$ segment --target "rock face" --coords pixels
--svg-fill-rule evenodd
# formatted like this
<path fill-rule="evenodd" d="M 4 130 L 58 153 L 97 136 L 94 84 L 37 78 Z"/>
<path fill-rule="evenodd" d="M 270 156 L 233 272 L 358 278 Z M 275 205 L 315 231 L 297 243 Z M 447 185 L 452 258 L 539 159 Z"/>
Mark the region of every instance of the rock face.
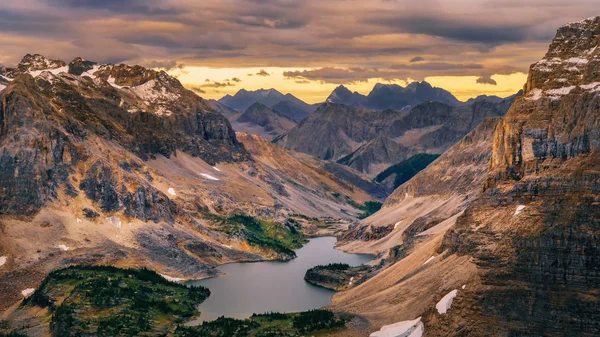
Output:
<path fill-rule="evenodd" d="M 600 16 L 560 27 L 544 59 L 532 66 L 523 96 L 516 99 L 505 118 L 485 129 L 495 129 L 488 144 L 478 142 L 463 149 L 488 149 L 476 157 L 449 157 L 450 150 L 390 196 L 381 211 L 363 222 L 382 222 L 391 213 L 401 222 L 389 236 L 401 241 L 397 231 L 402 230 L 404 242 L 417 232 L 411 253 L 359 287 L 334 297 L 334 307 L 340 310 L 362 313 L 380 325 L 421 317 L 427 336 L 600 336 L 600 206 L 600 96 L 598 92 L 600 59 Z M 406 216 L 435 199 L 421 197 L 437 192 L 441 188 L 466 194 L 464 212 L 454 217 L 457 223 L 440 222 L 433 213 L 403 229 Z M 449 310 L 442 314 L 434 308 L 446 295 L 456 290 L 456 295 Z M 449 176 L 446 168 L 453 165 L 473 170 Z M 489 160 L 489 170 L 475 163 Z M 464 140 L 475 140 L 477 134 L 473 133 Z M 471 182 L 480 186 L 477 193 Z M 355 304 L 342 304 L 349 299 Z M 376 321 L 387 315 L 386 321 Z M 462 152 L 456 147 L 455 156 Z M 376 297 L 377 304 L 369 304 Z"/>
<path fill-rule="evenodd" d="M 285 95 L 274 89 L 262 89 L 255 91 L 249 91 L 242 89 L 233 96 L 227 95 L 220 99 L 219 102 L 229 107 L 239 111 L 244 111 L 255 103 L 260 103 L 279 112 L 290 119 L 299 122 L 309 116 L 315 109 L 314 105 L 307 104 L 289 93 Z"/>
<path fill-rule="evenodd" d="M 434 101 L 444 103 L 451 106 L 460 106 L 462 103 L 446 90 L 432 87 L 428 82 L 411 82 L 406 88 L 395 84 L 376 84 L 370 93 L 366 96 L 360 94 L 356 92 L 352 92 L 343 86 L 337 87 L 330 95 L 326 101 L 328 102 L 342 104 L 358 108 L 362 108 L 376 110 L 384 110 L 388 109 L 397 110 L 409 109 L 422 103 L 428 101 Z"/>
<path fill-rule="evenodd" d="M 600 247 L 598 239 L 600 235 L 600 186 L 600 99 L 598 95 L 600 60 L 600 16 L 561 27 L 543 60 L 532 65 L 523 97 L 517 100 L 496 132 L 490 173 L 483 196 L 473 204 L 459 220 L 456 228 L 446 234 L 442 248 L 458 254 L 469 254 L 475 259 L 484 285 L 476 290 L 462 308 L 450 317 L 451 327 L 436 327 L 435 333 L 457 335 L 452 326 L 463 322 L 458 313 L 472 317 L 483 323 L 461 329 L 471 335 L 543 336 L 594 336 L 600 334 Z"/>
<path fill-rule="evenodd" d="M 175 209 L 164 196 L 148 187 L 145 181 L 127 181 L 133 177 L 128 171 L 114 176 L 112 170 L 124 171 L 99 158 L 97 146 L 93 144 L 95 137 L 117 144 L 143 159 L 159 154 L 170 157 L 177 149 L 211 162 L 242 160 L 246 154 L 226 119 L 209 108 L 200 97 L 183 88 L 179 82 L 165 73 L 147 69 L 137 66 L 88 64 L 77 58 L 71 67 L 38 55 L 27 55 L 16 69 L 4 76 L 18 74 L 0 94 L 0 160 L 3 164 L 0 195 L 4 213 L 33 214 L 45 203 L 58 197 L 60 186 L 64 186 L 66 193 L 77 195 L 73 187 L 79 173 L 75 169 L 80 165 L 90 165 L 82 177 L 84 181 L 81 186 L 92 200 L 100 202 L 101 208 L 113 211 L 124 206 L 134 216 L 144 220 L 164 218 L 172 220 Z M 87 70 L 80 76 L 66 73 L 70 69 Z M 163 199 L 165 207 L 156 207 L 150 215 L 143 209 L 155 207 Z M 96 70 L 92 74 L 89 66 Z"/>
<path fill-rule="evenodd" d="M 310 154 L 325 160 L 334 160 L 374 177 L 387 168 L 403 161 L 418 153 L 427 153 L 438 154 L 444 152 L 480 123 L 485 117 L 503 116 L 514 100 L 514 96 L 496 103 L 481 99 L 472 104 L 454 107 L 438 102 L 429 102 L 418 105 L 405 114 L 393 110 L 377 111 L 358 109 L 336 103 L 326 103 L 321 106 L 309 117 L 287 133 L 274 140 L 277 144 L 289 149 Z"/>
<path fill-rule="evenodd" d="M 232 122 L 232 127 L 239 132 L 247 132 L 259 135 L 270 140 L 296 126 L 296 122 L 288 118 L 284 115 L 260 103 L 254 103 L 239 116 L 236 120 Z"/>

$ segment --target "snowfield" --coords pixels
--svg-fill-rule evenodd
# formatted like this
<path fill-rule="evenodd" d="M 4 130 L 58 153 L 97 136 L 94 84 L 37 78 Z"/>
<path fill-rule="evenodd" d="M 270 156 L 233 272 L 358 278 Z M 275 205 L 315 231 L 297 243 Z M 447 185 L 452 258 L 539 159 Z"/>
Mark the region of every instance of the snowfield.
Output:
<path fill-rule="evenodd" d="M 21 292 L 24 297 L 28 297 L 29 296 L 35 292 L 35 289 L 33 288 L 28 288 L 26 289 Z"/>
<path fill-rule="evenodd" d="M 0 267 L 4 265 L 7 261 L 7 256 L 1 256 L 0 259 Z"/>
<path fill-rule="evenodd" d="M 202 176 L 207 179 L 215 181 L 218 181 L 221 180 L 211 175 L 205 173 L 201 173 L 201 177 Z"/>
<path fill-rule="evenodd" d="M 456 289 L 451 291 L 451 292 L 447 294 L 436 304 L 436 308 L 439 314 L 445 314 L 451 307 L 453 301 L 456 296 L 457 296 L 458 290 L 457 291 Z"/>
<path fill-rule="evenodd" d="M 435 259 L 435 256 L 431 256 L 430 258 L 423 263 L 423 266 L 429 263 Z"/>
<path fill-rule="evenodd" d="M 176 194 L 175 190 L 173 188 L 169 188 L 168 191 L 169 194 L 173 196 L 177 195 Z"/>
<path fill-rule="evenodd" d="M 184 281 L 184 279 L 171 277 L 167 275 L 163 274 L 160 274 L 163 278 L 169 281 L 174 282 L 179 282 Z"/>
<path fill-rule="evenodd" d="M 519 205 L 516 210 L 514 214 L 514 216 L 518 215 L 527 207 L 523 205 Z"/>
<path fill-rule="evenodd" d="M 398 322 L 393 324 L 384 326 L 378 331 L 371 333 L 369 337 L 421 337 L 424 331 L 424 327 L 421 321 L 421 317 L 414 320 Z"/>

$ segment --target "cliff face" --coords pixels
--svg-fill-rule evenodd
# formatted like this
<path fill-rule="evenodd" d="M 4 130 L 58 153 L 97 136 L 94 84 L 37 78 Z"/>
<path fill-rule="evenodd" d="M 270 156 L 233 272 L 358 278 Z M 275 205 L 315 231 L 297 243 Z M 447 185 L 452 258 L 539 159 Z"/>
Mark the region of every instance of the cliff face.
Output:
<path fill-rule="evenodd" d="M 468 305 L 462 307 L 450 317 L 453 323 L 462 322 L 458 316 L 467 314 L 484 322 L 462 330 L 472 335 L 495 335 L 594 336 L 600 334 L 600 240 L 600 152 L 600 98 L 596 89 L 600 84 L 600 50 L 596 50 L 600 42 L 600 17 L 567 25 L 559 29 L 544 59 L 532 66 L 523 97 L 513 105 L 495 135 L 490 174 L 482 197 L 473 204 L 459 220 L 456 228 L 446 234 L 442 249 L 473 256 L 480 271 L 483 285 L 473 293 Z M 450 329 L 437 330 L 442 334 Z"/>
<path fill-rule="evenodd" d="M 68 67 L 43 69 L 37 69 L 43 65 L 52 66 L 59 62 L 27 55 L 17 69 L 7 74 L 18 74 L 0 94 L 0 160 L 3 164 L 1 176 L 3 213 L 22 214 L 33 214 L 46 202 L 57 197 L 59 185 L 64 185 L 67 193 L 76 194 L 75 181 L 70 179 L 78 166 L 89 160 L 93 162 L 87 166 L 84 178 L 95 182 L 81 186 L 91 199 L 97 199 L 93 189 L 112 192 L 102 196 L 112 195 L 113 200 L 103 202 L 109 209 L 127 207 L 129 201 L 150 207 L 161 199 L 155 193 L 138 186 L 143 183 L 120 184 L 118 177 L 107 177 L 113 170 L 93 149 L 95 137 L 120 145 L 144 160 L 158 154 L 170 157 L 177 149 L 211 162 L 239 160 L 245 156 L 244 148 L 237 141 L 229 123 L 224 117 L 210 109 L 201 98 L 183 88 L 177 80 L 163 73 L 136 66 L 93 65 L 95 72 L 79 76 L 66 73 Z M 94 179 L 100 172 L 106 172 L 103 179 Z M 163 217 L 149 216 L 155 219 Z"/>
<path fill-rule="evenodd" d="M 365 221 L 380 225 L 402 219 L 383 240 L 393 237 L 412 252 L 360 286 L 334 297 L 334 307 L 366 315 L 377 326 L 421 317 L 427 336 L 600 336 L 600 151 L 600 72 L 600 17 L 567 25 L 559 29 L 544 59 L 532 66 L 523 96 L 517 99 L 505 117 L 494 126 L 493 136 L 488 138 L 488 150 L 475 157 L 459 157 L 459 147 L 454 157 L 448 157 L 450 150 L 413 179 L 399 188 L 386 202 L 382 210 Z M 404 228 L 404 219 L 433 201 L 421 198 L 443 187 L 462 193 L 470 176 L 479 189 L 471 187 L 464 212 L 453 217 L 457 223 L 451 224 L 432 213 Z M 448 175 L 445 167 L 468 167 L 470 161 L 474 165 L 463 175 Z M 456 295 L 445 314 L 437 309 L 451 293 Z M 345 247 L 361 247 L 382 248 L 382 244 L 349 242 Z M 476 163 L 489 161 L 489 174 L 477 169 Z M 406 239 L 415 234 L 412 247 Z M 471 144 L 468 149 L 477 149 L 479 145 Z M 396 232 L 401 230 L 405 233 L 401 238 Z"/>

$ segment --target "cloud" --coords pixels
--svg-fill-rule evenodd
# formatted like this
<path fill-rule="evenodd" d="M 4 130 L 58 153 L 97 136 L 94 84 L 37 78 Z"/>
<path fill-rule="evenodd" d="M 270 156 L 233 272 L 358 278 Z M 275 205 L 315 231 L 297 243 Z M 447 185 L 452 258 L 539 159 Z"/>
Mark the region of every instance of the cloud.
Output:
<path fill-rule="evenodd" d="M 559 25 L 598 14 L 597 2 L 590 0 L 531 0 L 525 3 L 514 0 L 489 0 L 484 2 L 471 0 L 405 0 L 361 2 L 359 7 L 357 0 L 227 0 L 105 0 L 28 0 L 24 1 L 5 1 L 0 10 L 0 63 L 14 65 L 25 53 L 38 53 L 68 61 L 77 56 L 100 62 L 127 62 L 167 69 L 179 64 L 217 68 L 253 68 L 278 67 L 311 69 L 301 80 L 315 80 L 331 82 L 360 81 L 377 76 L 385 79 L 434 76 L 497 74 L 501 67 L 506 74 L 508 64 L 515 71 L 527 71 L 529 65 L 542 57 Z M 411 60 L 401 65 L 397 60 Z M 329 68 L 319 73 L 314 70 Z M 258 74 L 268 76 L 266 71 Z"/>
<path fill-rule="evenodd" d="M 466 70 L 477 69 L 483 69 L 483 66 L 479 64 L 457 64 L 440 62 L 440 63 L 399 64 L 389 66 L 385 68 L 363 68 L 359 67 L 347 68 L 326 67 L 299 71 L 289 71 L 283 72 L 283 76 L 291 79 L 320 81 L 325 83 L 342 84 L 349 84 L 368 81 L 370 79 L 382 79 L 388 81 L 410 78 L 420 80 L 426 77 L 430 74 L 438 74 L 449 75 L 462 73 Z"/>
<path fill-rule="evenodd" d="M 228 87 L 232 87 L 236 85 L 237 84 L 232 83 L 227 81 L 221 82 L 214 81 L 214 82 L 207 84 L 202 85 L 201 87 L 204 88 L 215 88 Z"/>
<path fill-rule="evenodd" d="M 195 85 L 191 85 L 187 84 L 189 85 L 185 85 L 186 88 L 193 91 L 194 92 L 198 94 L 204 94 L 207 92 L 200 86 Z"/>
<path fill-rule="evenodd" d="M 238 77 L 234 77 L 230 80 L 237 83 L 241 82 L 241 79 L 237 78 Z"/>
<path fill-rule="evenodd" d="M 266 71 L 263 69 L 260 70 L 260 71 L 256 73 L 256 75 L 261 76 L 270 76 L 270 74 Z"/>
<path fill-rule="evenodd" d="M 497 85 L 497 82 L 489 76 L 482 76 L 476 79 L 476 83 L 480 84 Z"/>

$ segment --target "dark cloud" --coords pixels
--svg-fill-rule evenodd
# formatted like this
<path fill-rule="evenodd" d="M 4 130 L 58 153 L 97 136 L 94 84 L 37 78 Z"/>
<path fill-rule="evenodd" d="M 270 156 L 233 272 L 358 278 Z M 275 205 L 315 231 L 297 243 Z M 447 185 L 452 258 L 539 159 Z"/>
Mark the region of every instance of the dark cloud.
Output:
<path fill-rule="evenodd" d="M 316 69 L 299 71 L 287 71 L 283 73 L 283 77 L 299 80 L 315 80 L 327 83 L 344 84 L 359 82 L 363 82 L 371 78 L 396 79 L 400 78 L 401 74 L 395 71 L 383 71 L 373 68 L 350 68 L 346 69 L 342 68 L 325 67 Z"/>
<path fill-rule="evenodd" d="M 215 88 L 228 87 L 232 87 L 236 85 L 237 84 L 233 83 L 227 81 L 219 82 L 216 81 L 211 83 L 202 85 L 201 87 L 204 88 Z"/>
<path fill-rule="evenodd" d="M 158 1 L 148 0 L 45 0 L 49 5 L 58 6 L 83 10 L 100 10 L 107 11 L 119 14 L 126 14 L 162 15 L 182 13 L 183 9 L 178 9 L 162 5 Z"/>
<path fill-rule="evenodd" d="M 541 58 L 558 25 L 598 14 L 597 2 L 589 0 L 530 0 L 524 3 L 514 0 L 489 0 L 484 2 L 457 0 L 405 0 L 360 2 L 356 0 L 202 0 L 36 0 L 32 1 L 4 1 L 0 10 L 0 62 L 13 65 L 26 53 L 40 53 L 67 61 L 77 56 L 100 62 L 128 62 L 166 69 L 182 63 L 188 66 L 261 68 L 266 67 L 303 67 L 316 69 L 304 74 L 288 74 L 297 81 L 314 80 L 342 83 L 346 81 L 363 81 L 371 76 L 387 79 L 401 79 L 440 75 L 464 75 L 477 76 L 528 70 L 528 65 Z M 391 64 L 397 60 L 411 60 L 406 64 Z M 267 71 L 262 71 L 254 75 L 268 76 Z M 338 69 L 322 67 L 335 64 Z"/>
<path fill-rule="evenodd" d="M 476 83 L 482 84 L 497 85 L 497 82 L 489 76 L 480 76 L 476 81 Z"/>
<path fill-rule="evenodd" d="M 237 83 L 241 82 L 241 79 L 237 78 L 238 77 L 234 77 L 230 80 Z"/>
<path fill-rule="evenodd" d="M 206 92 L 201 86 L 193 85 L 186 85 L 186 88 L 193 91 L 198 94 L 205 94 Z"/>
<path fill-rule="evenodd" d="M 393 65 L 385 69 L 356 67 L 352 68 L 344 68 L 326 67 L 308 70 L 298 71 L 288 71 L 283 73 L 284 77 L 292 79 L 309 80 L 316 80 L 326 83 L 343 84 L 347 84 L 366 81 L 372 78 L 376 78 L 390 81 L 393 80 L 411 78 L 420 80 L 430 74 L 439 74 L 448 75 L 464 73 L 465 70 L 480 69 L 484 67 L 479 64 L 462 64 L 440 63 L 422 63 L 414 64 L 403 64 Z"/>
<path fill-rule="evenodd" d="M 261 76 L 270 76 L 270 74 L 266 71 L 263 69 L 260 70 L 260 71 L 256 73 L 256 75 Z"/>

